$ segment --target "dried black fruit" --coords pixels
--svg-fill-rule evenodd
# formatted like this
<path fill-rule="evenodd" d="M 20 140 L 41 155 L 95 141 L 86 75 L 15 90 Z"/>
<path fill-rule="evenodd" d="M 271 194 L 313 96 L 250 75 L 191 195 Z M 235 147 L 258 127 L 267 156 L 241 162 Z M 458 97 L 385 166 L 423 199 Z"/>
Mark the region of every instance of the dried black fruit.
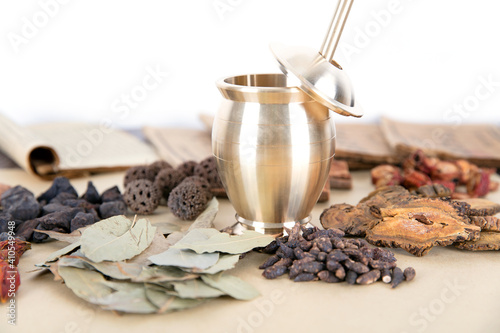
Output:
<path fill-rule="evenodd" d="M 103 203 L 106 202 L 112 201 L 123 200 L 122 194 L 117 186 L 114 186 L 104 191 L 101 195 L 101 199 Z"/>
<path fill-rule="evenodd" d="M 317 275 L 321 281 L 323 281 L 329 283 L 337 283 L 343 281 L 338 278 L 332 273 L 329 271 L 326 270 L 319 272 Z"/>
<path fill-rule="evenodd" d="M 93 215 L 92 214 L 80 212 L 81 213 L 77 213 L 70 223 L 70 232 L 74 232 L 73 231 L 78 229 L 92 224 L 96 222 Z"/>
<path fill-rule="evenodd" d="M 41 216 L 45 215 L 59 211 L 63 210 L 68 209 L 68 207 L 59 203 L 50 203 L 42 207 L 42 211 Z"/>
<path fill-rule="evenodd" d="M 12 216 L 12 219 L 25 221 L 31 219 L 36 218 L 40 211 L 40 206 L 38 202 L 34 197 L 33 193 L 21 186 L 16 186 L 11 188 L 2 194 L 0 202 L 1 205 L 4 209 L 4 211 Z"/>
<path fill-rule="evenodd" d="M 276 252 L 279 247 L 279 246 L 276 240 L 273 241 L 261 250 L 261 252 L 268 254 L 272 254 Z"/>
<path fill-rule="evenodd" d="M 382 281 L 387 284 L 391 282 L 392 280 L 392 278 L 390 270 L 387 268 L 385 268 L 381 270 L 381 273 Z"/>
<path fill-rule="evenodd" d="M 79 198 L 73 193 L 65 192 L 61 192 L 53 198 L 47 203 L 52 204 L 54 203 L 59 204 L 64 204 L 62 203 L 68 200 L 73 200 Z"/>
<path fill-rule="evenodd" d="M 294 278 L 295 283 L 296 282 L 306 282 L 316 280 L 316 275 L 311 273 L 302 273 L 298 275 Z"/>
<path fill-rule="evenodd" d="M 111 201 L 103 203 L 99 208 L 99 214 L 102 219 L 106 219 L 112 217 L 112 216 L 125 215 L 127 212 L 127 206 L 124 201 L 119 200 L 117 201 Z"/>
<path fill-rule="evenodd" d="M 320 252 L 317 256 L 317 260 L 322 262 L 326 261 L 327 255 L 327 253 L 325 252 Z"/>
<path fill-rule="evenodd" d="M 295 259 L 294 250 L 282 243 L 280 243 L 280 247 L 276 253 L 279 257 L 283 258 L 287 258 L 294 259 L 294 257 Z"/>
<path fill-rule="evenodd" d="M 358 276 L 358 274 L 353 271 L 348 271 L 346 274 L 345 280 L 348 284 L 353 285 L 355 284 Z"/>
<path fill-rule="evenodd" d="M 349 258 L 346 254 L 342 252 L 342 250 L 337 249 L 335 250 L 334 250 L 327 255 L 327 261 L 333 260 L 339 262 L 343 261 Z"/>
<path fill-rule="evenodd" d="M 283 266 L 288 267 L 292 265 L 293 261 L 292 259 L 288 258 L 281 258 L 279 261 L 274 264 L 274 266 Z"/>
<path fill-rule="evenodd" d="M 78 195 L 76 191 L 70 183 L 67 177 L 58 177 L 54 179 L 54 180 L 51 186 L 47 191 L 40 195 L 37 199 L 39 202 L 44 201 L 48 203 L 60 193 L 69 193 L 77 197 Z"/>
<path fill-rule="evenodd" d="M 300 241 L 299 245 L 300 249 L 302 249 L 304 251 L 308 251 L 310 250 L 312 246 L 312 242 L 303 240 L 304 241 Z"/>
<path fill-rule="evenodd" d="M 380 278 L 381 274 L 379 270 L 372 270 L 368 272 L 361 275 L 356 279 L 356 283 L 362 285 L 366 285 L 371 284 L 375 282 Z"/>
<path fill-rule="evenodd" d="M 20 224 L 19 225 L 16 230 L 16 237 L 22 240 L 28 241 L 31 240 L 34 230 L 39 223 L 39 221 L 35 219 L 31 220 L 29 220 L 24 222 Z"/>
<path fill-rule="evenodd" d="M 396 267 L 396 262 L 391 261 L 377 260 L 370 259 L 370 266 L 375 269 L 391 269 L 395 267 Z"/>
<path fill-rule="evenodd" d="M 263 273 L 263 276 L 268 279 L 274 279 L 280 276 L 281 276 L 287 272 L 287 267 L 285 266 L 272 266 L 267 268 L 266 268 Z"/>
<path fill-rule="evenodd" d="M 315 239 L 316 246 L 323 252 L 330 252 L 332 249 L 332 244 L 330 240 L 331 239 L 326 236 L 322 236 Z"/>
<path fill-rule="evenodd" d="M 85 192 L 82 196 L 81 198 L 93 204 L 100 204 L 101 202 L 101 198 L 97 190 L 93 184 L 90 180 L 87 185 L 87 188 Z"/>
<path fill-rule="evenodd" d="M 152 214 L 159 204 L 161 196 L 160 191 L 156 188 L 151 181 L 144 179 L 140 179 L 132 181 L 128 184 L 125 190 L 124 198 L 127 205 L 133 212 L 140 214 Z"/>
<path fill-rule="evenodd" d="M 348 259 L 344 261 L 344 264 L 347 269 L 353 271 L 358 274 L 363 274 L 368 272 L 369 270 L 369 268 L 364 264 L 357 262 L 352 261 L 354 260 Z"/>
<path fill-rule="evenodd" d="M 393 272 L 391 284 L 391 288 L 396 288 L 404 279 L 404 274 L 402 270 L 398 267 L 393 268 Z"/>
<path fill-rule="evenodd" d="M 274 255 L 270 257 L 260 266 L 259 265 L 259 269 L 264 269 L 272 266 L 281 259 L 281 258 L 276 255 Z"/>
<path fill-rule="evenodd" d="M 312 262 L 308 262 L 301 265 L 302 271 L 308 273 L 312 273 L 316 274 L 325 269 L 325 265 L 322 263 L 315 261 L 310 261 Z"/>
<path fill-rule="evenodd" d="M 416 273 L 414 268 L 410 267 L 407 267 L 404 271 L 403 273 L 406 281 L 412 281 L 415 277 Z"/>

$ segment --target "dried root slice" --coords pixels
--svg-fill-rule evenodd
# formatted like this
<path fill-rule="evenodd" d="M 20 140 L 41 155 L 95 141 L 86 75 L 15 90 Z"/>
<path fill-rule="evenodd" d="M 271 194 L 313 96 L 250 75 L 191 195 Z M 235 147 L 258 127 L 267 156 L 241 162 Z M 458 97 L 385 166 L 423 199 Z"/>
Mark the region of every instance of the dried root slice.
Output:
<path fill-rule="evenodd" d="M 348 204 L 336 204 L 325 210 L 320 217 L 320 222 L 325 229 L 336 228 L 341 230 L 350 235 L 357 236 L 364 236 L 369 228 L 370 229 L 379 222 L 380 216 L 378 210 L 366 205 L 353 206 Z"/>
<path fill-rule="evenodd" d="M 480 227 L 482 231 L 500 231 L 500 219 L 499 217 L 491 216 L 470 216 L 471 224 L 472 224 Z"/>
<path fill-rule="evenodd" d="M 425 198 L 420 198 L 405 202 L 391 208 L 382 208 L 381 213 L 383 220 L 367 232 L 366 239 L 371 243 L 378 246 L 397 247 L 401 248 L 417 256 L 422 256 L 428 253 L 432 247 L 437 245 L 446 246 L 456 242 L 468 240 L 475 240 L 479 238 L 480 228 L 474 225 L 468 224 L 468 219 L 459 215 L 454 209 L 453 206 L 444 201 Z"/>
<path fill-rule="evenodd" d="M 464 243 L 455 243 L 454 246 L 458 248 L 463 250 L 476 251 L 487 251 L 500 250 L 500 232 L 481 232 L 479 240 L 463 242 Z"/>
<path fill-rule="evenodd" d="M 467 215 L 472 216 L 491 216 L 496 214 L 500 212 L 500 204 L 491 201 L 486 199 L 476 198 L 468 198 L 470 199 L 456 200 L 458 202 L 464 202 L 470 205 L 469 212 L 468 210 Z"/>

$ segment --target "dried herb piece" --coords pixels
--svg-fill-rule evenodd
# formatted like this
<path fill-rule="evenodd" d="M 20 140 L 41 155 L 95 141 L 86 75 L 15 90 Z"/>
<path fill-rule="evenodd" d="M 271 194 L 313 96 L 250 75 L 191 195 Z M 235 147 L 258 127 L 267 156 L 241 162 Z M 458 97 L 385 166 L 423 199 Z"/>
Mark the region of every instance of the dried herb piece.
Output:
<path fill-rule="evenodd" d="M 189 268 L 194 268 L 202 270 L 210 267 L 216 264 L 219 259 L 219 253 L 208 253 L 198 254 L 190 250 L 185 250 L 170 248 L 163 252 L 149 257 L 149 260 L 153 263 L 157 265 L 168 266 L 173 266 Z"/>
<path fill-rule="evenodd" d="M 337 283 L 342 281 L 341 279 L 337 278 L 334 274 L 327 270 L 326 270 L 319 272 L 317 275 L 321 281 L 323 281 L 329 283 Z"/>
<path fill-rule="evenodd" d="M 92 181 L 88 181 L 87 186 L 87 188 L 85 192 L 81 197 L 83 199 L 93 204 L 100 204 L 102 201 L 100 196 Z"/>
<path fill-rule="evenodd" d="M 207 284 L 212 287 L 220 290 L 226 294 L 236 299 L 243 300 L 250 300 L 260 295 L 258 291 L 250 285 L 237 277 L 222 273 L 220 273 L 213 275 L 202 275 L 201 277 L 203 281 Z"/>
<path fill-rule="evenodd" d="M 44 202 L 48 203 L 57 196 L 62 193 L 67 193 L 76 198 L 78 195 L 75 189 L 70 183 L 68 178 L 64 177 L 58 177 L 54 179 L 54 180 L 51 186 L 47 191 L 40 195 L 37 199 L 40 202 Z"/>
<path fill-rule="evenodd" d="M 393 268 L 393 272 L 391 284 L 391 288 L 396 288 L 404 279 L 404 274 L 402 270 L 398 267 Z"/>
<path fill-rule="evenodd" d="M 491 216 L 471 216 L 470 218 L 471 224 L 475 225 L 480 227 L 482 231 L 500 231 L 500 219 L 499 217 Z"/>
<path fill-rule="evenodd" d="M 496 214 L 500 212 L 500 204 L 491 201 L 486 199 L 478 198 L 467 198 L 469 199 L 457 200 L 454 201 L 461 202 L 465 203 L 471 206 L 468 209 L 467 215 L 472 216 L 491 216 Z"/>
<path fill-rule="evenodd" d="M 479 240 L 463 242 L 461 243 L 455 243 L 454 246 L 458 248 L 463 250 L 476 251 L 489 251 L 500 250 L 500 232 L 495 232 L 481 231 Z"/>
<path fill-rule="evenodd" d="M 267 267 L 262 274 L 263 274 L 264 277 L 268 279 L 274 279 L 285 274 L 286 273 L 288 269 L 287 266 L 279 265 L 275 265 L 273 266 Z"/>
<path fill-rule="evenodd" d="M 358 275 L 356 272 L 352 271 L 348 271 L 346 274 L 345 280 L 348 284 L 353 285 L 355 284 L 357 279 Z"/>
<path fill-rule="evenodd" d="M 317 280 L 317 278 L 315 274 L 309 273 L 300 273 L 294 278 L 294 282 L 307 282 Z"/>
<path fill-rule="evenodd" d="M 151 226 L 150 222 L 146 219 L 142 219 L 133 222 L 123 216 L 117 216 L 96 223 L 85 230 L 80 239 L 82 251 L 86 257 L 95 262 L 100 262 L 105 260 L 118 261 L 132 258 L 145 250 L 152 243 L 156 228 Z"/>
<path fill-rule="evenodd" d="M 366 285 L 371 284 L 375 282 L 380 278 L 381 274 L 380 270 L 375 269 L 361 275 L 356 279 L 356 283 L 362 285 Z"/>
<path fill-rule="evenodd" d="M 263 235 L 254 231 L 246 230 L 240 235 L 232 236 L 226 233 L 214 232 L 209 237 L 204 240 L 189 238 L 193 235 L 206 233 L 206 229 L 199 228 L 191 231 L 181 240 L 173 246 L 173 248 L 182 249 L 189 249 L 194 251 L 197 253 L 206 253 L 221 252 L 233 254 L 240 254 L 252 250 L 253 248 L 266 246 L 273 241 L 274 237 L 267 235 Z M 212 231 L 215 229 L 207 229 Z M 291 250 L 293 255 L 293 250 Z"/>
<path fill-rule="evenodd" d="M 404 276 L 406 281 L 412 281 L 415 277 L 416 273 L 414 268 L 412 267 L 407 267 L 403 272 Z"/>
<path fill-rule="evenodd" d="M 479 236 L 479 227 L 468 224 L 468 219 L 458 214 L 453 206 L 448 203 L 438 199 L 418 198 L 413 198 L 399 203 L 389 208 L 380 208 L 382 220 L 367 233 L 366 239 L 371 243 L 378 246 L 399 247 L 417 256 L 422 256 L 428 253 L 433 246 L 437 245 L 446 246 L 458 241 L 471 240 L 476 240 Z"/>
<path fill-rule="evenodd" d="M 21 220 L 23 221 L 33 219 L 37 217 L 40 211 L 40 207 L 32 192 L 28 190 L 21 186 L 18 186 L 11 188 L 2 194 L 0 202 L 1 206 L 3 207 L 5 212 L 11 215 L 12 220 Z"/>
<path fill-rule="evenodd" d="M 383 282 L 387 284 L 391 282 L 392 280 L 392 278 L 390 270 L 387 268 L 385 268 L 381 270 L 381 278 Z"/>

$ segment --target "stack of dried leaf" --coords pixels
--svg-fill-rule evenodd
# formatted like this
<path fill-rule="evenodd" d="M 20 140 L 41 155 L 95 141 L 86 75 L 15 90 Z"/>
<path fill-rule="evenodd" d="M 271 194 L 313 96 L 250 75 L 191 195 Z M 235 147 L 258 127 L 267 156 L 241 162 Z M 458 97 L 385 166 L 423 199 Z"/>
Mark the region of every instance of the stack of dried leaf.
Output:
<path fill-rule="evenodd" d="M 481 168 L 465 160 L 446 161 L 433 157 L 426 156 L 421 150 L 417 150 L 406 159 L 402 164 L 402 168 L 392 165 L 380 165 L 371 170 L 372 182 L 377 188 L 385 186 L 401 185 L 410 190 L 418 190 L 421 186 L 438 185 L 444 186 L 449 189 L 452 198 L 459 199 L 482 197 L 492 191 L 496 191 L 500 184 L 491 180 L 490 176 L 497 170 Z"/>
<path fill-rule="evenodd" d="M 338 228 L 351 236 L 366 236 L 366 241 L 378 246 L 399 247 L 417 256 L 424 256 L 434 245 L 447 246 L 453 244 L 460 248 L 472 250 L 500 250 L 500 218 L 493 216 L 500 211 L 500 205 L 485 199 L 477 199 L 451 200 L 444 198 L 429 198 L 413 195 L 407 190 L 400 186 L 388 186 L 379 188 L 360 201 L 358 205 L 340 204 L 333 205 L 322 213 L 320 220 L 324 228 Z"/>
<path fill-rule="evenodd" d="M 57 280 L 62 280 L 78 296 L 104 309 L 133 313 L 164 313 L 193 307 L 220 296 L 226 295 L 241 300 L 253 299 L 259 294 L 254 288 L 226 271 L 234 267 L 239 260 L 241 255 L 255 248 L 268 245 L 275 238 L 248 231 L 237 237 L 209 228 L 217 212 L 218 202 L 214 198 L 205 212 L 197 219 L 186 233 L 174 232 L 167 238 L 145 219 L 132 222 L 124 217 L 114 217 L 97 223 L 84 230 L 79 237 L 75 232 L 71 245 L 51 255 L 41 267 L 50 268 Z"/>

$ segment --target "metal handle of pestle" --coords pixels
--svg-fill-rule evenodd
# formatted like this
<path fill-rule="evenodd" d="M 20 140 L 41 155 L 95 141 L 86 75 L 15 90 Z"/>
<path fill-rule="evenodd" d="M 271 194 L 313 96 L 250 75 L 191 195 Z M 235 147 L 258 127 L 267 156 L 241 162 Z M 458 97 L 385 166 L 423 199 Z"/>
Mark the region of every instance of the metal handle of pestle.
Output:
<path fill-rule="evenodd" d="M 326 35 L 322 46 L 319 52 L 328 62 L 332 62 L 334 54 L 341 36 L 345 23 L 347 19 L 354 0 L 339 0 L 339 2 L 334 16 L 331 22 L 327 35 Z"/>

